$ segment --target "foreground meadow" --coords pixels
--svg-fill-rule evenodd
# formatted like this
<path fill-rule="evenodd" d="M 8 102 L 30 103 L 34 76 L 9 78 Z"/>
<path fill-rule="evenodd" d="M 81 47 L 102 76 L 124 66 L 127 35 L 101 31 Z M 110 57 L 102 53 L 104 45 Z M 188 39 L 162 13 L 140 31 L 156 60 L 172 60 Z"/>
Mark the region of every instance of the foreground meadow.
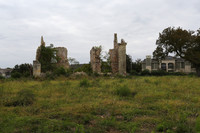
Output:
<path fill-rule="evenodd" d="M 49 133 L 53 132 L 60 133 L 74 132 L 79 133 L 100 133 L 104 132 L 115 133 L 125 132 L 130 133 L 152 133 L 156 132 L 181 133 L 187 132 L 196 133 L 200 132 L 200 79 L 196 77 L 182 76 L 166 76 L 162 77 L 143 77 L 121 78 L 102 78 L 75 79 L 59 78 L 55 80 L 46 80 L 44 81 L 30 80 L 0 81 L 0 133 L 29 133 L 33 132 L 42 133 Z"/>

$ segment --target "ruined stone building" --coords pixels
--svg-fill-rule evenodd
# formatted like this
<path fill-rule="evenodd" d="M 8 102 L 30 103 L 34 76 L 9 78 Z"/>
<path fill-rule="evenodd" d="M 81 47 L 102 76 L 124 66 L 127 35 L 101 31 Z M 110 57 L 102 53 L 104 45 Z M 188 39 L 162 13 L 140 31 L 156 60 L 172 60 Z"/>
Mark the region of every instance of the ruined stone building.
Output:
<path fill-rule="evenodd" d="M 101 48 L 99 47 L 93 47 L 90 51 L 90 58 L 91 66 L 94 74 L 96 72 L 97 73 L 101 73 L 101 60 L 100 56 L 101 52 Z"/>
<path fill-rule="evenodd" d="M 33 76 L 36 77 L 40 77 L 41 73 L 41 64 L 38 60 L 34 60 L 33 63 Z"/>
<path fill-rule="evenodd" d="M 4 69 L 1 69 L 0 67 L 0 76 L 2 76 L 6 78 L 10 78 L 11 77 L 11 73 L 13 69 L 8 68 Z"/>
<path fill-rule="evenodd" d="M 111 68 L 113 73 L 118 73 L 122 75 L 126 75 L 126 47 L 127 43 L 122 39 L 121 38 L 121 43 L 118 43 L 117 35 L 115 32 L 114 37 L 114 49 L 110 49 L 109 52 L 110 56 Z"/>
<path fill-rule="evenodd" d="M 191 63 L 181 58 L 180 58 L 169 56 L 164 59 L 159 61 L 153 58 L 153 60 L 149 54 L 142 62 L 142 70 L 148 69 L 149 71 L 158 70 L 163 70 L 167 72 L 176 72 L 191 73 L 195 73 L 196 71 L 194 67 L 193 67 Z"/>
<path fill-rule="evenodd" d="M 60 58 L 59 59 L 57 63 L 57 65 L 62 67 L 66 69 L 70 68 L 69 67 L 69 64 L 67 56 L 68 52 L 66 48 L 64 47 L 58 47 L 54 48 L 57 50 L 56 56 Z"/>
<path fill-rule="evenodd" d="M 60 58 L 59 59 L 58 62 L 54 62 L 59 66 L 61 66 L 65 68 L 65 69 L 69 68 L 69 64 L 67 56 L 67 49 L 64 47 L 55 47 L 55 48 L 57 52 L 56 51 L 56 56 Z M 42 35 L 41 39 L 41 43 L 39 47 L 37 49 L 36 56 L 36 60 L 33 61 L 33 76 L 36 77 L 40 77 L 41 73 L 41 62 L 40 64 L 39 59 L 41 52 L 41 47 L 46 45 L 45 44 L 43 37 Z"/>

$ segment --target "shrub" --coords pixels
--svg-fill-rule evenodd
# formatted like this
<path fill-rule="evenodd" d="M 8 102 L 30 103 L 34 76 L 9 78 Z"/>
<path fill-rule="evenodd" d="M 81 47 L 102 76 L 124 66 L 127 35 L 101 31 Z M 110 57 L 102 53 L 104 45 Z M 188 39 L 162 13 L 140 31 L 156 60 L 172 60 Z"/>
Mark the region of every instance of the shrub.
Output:
<path fill-rule="evenodd" d="M 4 77 L 0 75 L 0 79 L 6 79 Z"/>
<path fill-rule="evenodd" d="M 185 73 L 181 72 L 172 72 L 168 74 L 178 76 L 182 76 L 187 75 Z"/>
<path fill-rule="evenodd" d="M 49 80 L 53 80 L 57 77 L 56 76 L 54 73 L 48 72 L 45 74 L 45 78 Z"/>
<path fill-rule="evenodd" d="M 82 87 L 89 87 L 90 85 L 89 81 L 87 80 L 89 79 L 85 79 L 81 80 L 79 84 L 81 88 Z"/>
<path fill-rule="evenodd" d="M 142 76 L 149 75 L 150 75 L 150 71 L 147 69 L 146 69 L 142 71 L 141 74 Z"/>
<path fill-rule="evenodd" d="M 32 105 L 35 99 L 35 96 L 33 92 L 31 91 L 33 90 L 30 90 L 24 89 L 20 91 L 16 94 L 18 95 L 13 99 L 14 100 L 6 104 L 6 106 L 25 106 Z"/>
<path fill-rule="evenodd" d="M 190 126 L 189 125 L 188 121 L 187 120 L 187 116 L 185 114 L 181 114 L 178 121 L 177 120 L 177 124 L 176 133 L 185 133 L 192 132 L 192 130 Z"/>
<path fill-rule="evenodd" d="M 200 132 L 200 118 L 199 116 L 196 120 L 196 125 L 195 126 L 196 132 L 200 133 L 198 132 Z"/>
<path fill-rule="evenodd" d="M 33 72 L 33 66 L 30 64 L 24 63 L 26 64 L 16 65 L 15 66 L 12 71 L 11 74 L 12 76 L 12 74 L 17 75 L 14 73 L 20 73 L 21 76 L 19 77 L 31 77 Z"/>
<path fill-rule="evenodd" d="M 129 90 L 128 86 L 122 86 L 116 89 L 116 94 L 120 96 L 129 96 L 131 93 L 130 88 Z"/>
<path fill-rule="evenodd" d="M 75 133 L 85 133 L 84 130 L 85 130 L 83 125 L 81 125 L 77 124 L 75 131 Z"/>
<path fill-rule="evenodd" d="M 164 126 L 163 124 L 158 124 L 156 127 L 156 131 L 161 132 L 163 132 L 165 127 Z"/>
<path fill-rule="evenodd" d="M 59 67 L 55 69 L 54 74 L 58 76 L 63 75 L 65 76 L 67 72 L 66 71 L 63 67 Z"/>
<path fill-rule="evenodd" d="M 99 73 L 95 72 L 93 74 L 94 77 L 99 77 L 100 76 Z"/>
<path fill-rule="evenodd" d="M 140 72 L 138 72 L 135 70 L 131 70 L 130 74 L 133 75 L 140 75 Z"/>
<path fill-rule="evenodd" d="M 151 70 L 151 75 L 156 76 L 162 76 L 167 75 L 167 72 L 162 70 L 153 70 L 152 72 Z"/>
<path fill-rule="evenodd" d="M 11 77 L 17 79 L 17 78 L 21 78 L 22 74 L 21 76 L 21 73 L 17 72 L 13 72 L 12 74 L 11 72 Z"/>
<path fill-rule="evenodd" d="M 93 74 L 92 73 L 92 69 L 90 64 L 83 64 L 83 65 L 75 70 L 75 72 L 84 72 L 88 74 L 89 75 Z"/>

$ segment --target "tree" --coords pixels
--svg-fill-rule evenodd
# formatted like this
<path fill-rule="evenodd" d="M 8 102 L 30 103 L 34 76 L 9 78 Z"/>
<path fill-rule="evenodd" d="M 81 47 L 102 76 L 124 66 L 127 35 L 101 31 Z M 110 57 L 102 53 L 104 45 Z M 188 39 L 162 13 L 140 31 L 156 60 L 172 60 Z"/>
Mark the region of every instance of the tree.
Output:
<path fill-rule="evenodd" d="M 80 63 L 74 58 L 70 57 L 69 57 L 68 60 L 71 66 L 72 65 L 76 65 Z"/>
<path fill-rule="evenodd" d="M 56 52 L 57 52 L 55 48 L 54 48 L 52 44 L 51 45 L 46 47 L 42 45 L 41 48 L 40 54 L 39 57 L 39 61 L 41 64 L 41 68 L 42 72 L 53 71 L 54 68 L 55 70 L 56 64 L 54 63 L 58 62 L 59 58 L 59 57 L 56 56 Z"/>
<path fill-rule="evenodd" d="M 130 55 L 126 55 L 126 69 L 127 73 L 131 73 L 132 67 L 132 59 Z"/>
<path fill-rule="evenodd" d="M 30 64 L 24 63 L 26 64 L 16 65 L 15 66 L 12 71 L 11 74 L 12 78 L 14 75 L 14 78 L 17 74 L 17 77 L 22 77 L 20 76 L 27 77 L 28 77 L 32 75 L 33 69 L 32 65 Z"/>
<path fill-rule="evenodd" d="M 110 56 L 108 52 L 105 51 L 101 52 L 101 56 L 100 54 L 102 64 L 101 67 L 103 73 L 108 73 L 112 71 L 111 69 L 110 60 Z"/>
<path fill-rule="evenodd" d="M 132 63 L 132 69 L 131 73 L 137 75 L 141 73 L 142 71 L 142 63 L 141 59 L 137 59 L 136 61 Z"/>
<path fill-rule="evenodd" d="M 195 66 L 197 73 L 197 74 L 200 78 L 200 29 L 195 32 L 194 31 L 186 30 L 183 29 L 179 27 L 177 28 L 172 27 L 168 27 L 161 32 L 163 33 L 160 33 L 158 38 L 156 42 L 157 47 L 153 54 L 157 59 L 161 59 L 165 57 L 170 53 L 174 53 L 175 55 L 184 59 L 190 62 Z"/>

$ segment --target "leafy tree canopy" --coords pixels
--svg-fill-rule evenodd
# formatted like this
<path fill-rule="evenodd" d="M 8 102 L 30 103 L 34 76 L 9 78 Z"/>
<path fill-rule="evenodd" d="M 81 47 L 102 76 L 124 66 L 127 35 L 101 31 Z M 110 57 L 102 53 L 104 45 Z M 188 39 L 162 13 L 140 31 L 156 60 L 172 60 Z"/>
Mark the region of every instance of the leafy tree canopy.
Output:
<path fill-rule="evenodd" d="M 157 59 L 162 59 L 166 57 L 170 53 L 174 53 L 175 55 L 184 59 L 191 62 L 195 67 L 197 71 L 198 76 L 200 76 L 200 29 L 196 31 L 186 30 L 183 29 L 179 27 L 177 28 L 172 27 L 168 27 L 161 32 L 163 33 L 160 33 L 158 38 L 156 42 L 157 47 L 153 54 Z"/>
<path fill-rule="evenodd" d="M 42 72 L 53 71 L 54 68 L 55 70 L 56 64 L 54 63 L 58 62 L 59 58 L 56 56 L 56 52 L 57 52 L 55 48 L 54 48 L 52 44 L 51 45 L 46 47 L 42 45 L 41 48 L 39 57 L 39 61 L 41 64 L 41 68 Z"/>
<path fill-rule="evenodd" d="M 28 77 L 32 75 L 33 69 L 32 65 L 30 64 L 25 63 L 25 64 L 18 65 L 14 65 L 16 66 L 14 67 L 12 72 L 11 75 L 15 75 L 17 72 L 18 74 L 17 75 L 21 75 L 18 77 L 25 76 L 23 77 Z"/>

